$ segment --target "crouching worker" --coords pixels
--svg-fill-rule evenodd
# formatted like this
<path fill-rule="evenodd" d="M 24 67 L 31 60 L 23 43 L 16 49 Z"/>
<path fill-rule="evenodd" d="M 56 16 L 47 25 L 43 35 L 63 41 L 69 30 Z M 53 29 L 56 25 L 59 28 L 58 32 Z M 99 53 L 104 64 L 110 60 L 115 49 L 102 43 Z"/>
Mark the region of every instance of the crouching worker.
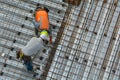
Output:
<path fill-rule="evenodd" d="M 16 57 L 17 59 L 21 59 L 26 67 L 28 71 L 33 71 L 33 66 L 31 57 L 33 57 L 41 50 L 43 50 L 44 46 L 48 44 L 49 38 L 48 32 L 46 30 L 42 30 L 44 31 L 41 31 L 40 36 L 39 38 L 34 37 L 32 38 L 31 39 L 27 44 L 27 45 L 22 48 L 18 51 L 17 52 Z"/>
<path fill-rule="evenodd" d="M 35 33 L 38 37 L 39 35 L 39 31 L 40 33 L 43 29 L 44 30 L 48 31 L 50 39 L 50 43 L 52 43 L 52 31 L 50 26 L 49 25 L 49 19 L 48 14 L 49 10 L 45 7 L 39 7 L 39 5 L 36 9 L 35 14 L 35 20 L 33 20 L 33 23 L 35 27 Z"/>

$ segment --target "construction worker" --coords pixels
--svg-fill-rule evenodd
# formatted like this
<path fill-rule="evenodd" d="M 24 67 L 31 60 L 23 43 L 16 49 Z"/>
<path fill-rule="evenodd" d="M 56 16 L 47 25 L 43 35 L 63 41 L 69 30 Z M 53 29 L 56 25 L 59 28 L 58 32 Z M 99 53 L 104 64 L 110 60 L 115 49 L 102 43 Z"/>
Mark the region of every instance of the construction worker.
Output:
<path fill-rule="evenodd" d="M 44 31 L 41 31 L 40 36 L 39 38 L 35 37 L 31 38 L 31 39 L 27 44 L 27 45 L 23 47 L 18 51 L 17 50 L 17 55 L 16 56 L 18 60 L 20 58 L 22 60 L 28 71 L 33 71 L 33 66 L 31 57 L 33 57 L 41 50 L 43 50 L 44 46 L 48 44 L 49 38 L 48 32 L 46 30 L 42 30 Z"/>
<path fill-rule="evenodd" d="M 48 14 L 49 10 L 45 7 L 39 7 L 39 5 L 36 9 L 35 14 L 35 20 L 33 20 L 33 23 L 35 27 L 35 33 L 38 37 L 39 35 L 39 31 L 40 33 L 43 29 L 44 30 L 48 31 L 50 39 L 50 43 L 52 43 L 52 34 L 51 27 L 49 25 L 49 19 Z"/>

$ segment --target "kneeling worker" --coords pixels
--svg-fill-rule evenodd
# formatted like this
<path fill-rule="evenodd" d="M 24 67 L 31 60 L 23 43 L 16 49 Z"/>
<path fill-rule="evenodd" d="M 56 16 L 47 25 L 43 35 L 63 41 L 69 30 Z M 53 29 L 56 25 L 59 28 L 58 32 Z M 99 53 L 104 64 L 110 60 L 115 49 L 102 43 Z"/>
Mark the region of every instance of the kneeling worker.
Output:
<path fill-rule="evenodd" d="M 17 50 L 17 54 L 16 58 L 19 59 L 20 58 L 24 63 L 24 64 L 26 67 L 28 71 L 33 71 L 33 66 L 31 57 L 33 57 L 41 50 L 43 50 L 44 46 L 47 45 L 47 44 L 49 40 L 49 36 L 47 31 L 45 30 L 44 30 L 40 32 L 40 37 L 38 38 L 34 37 L 32 38 L 31 39 L 27 44 L 27 45 L 22 48 L 18 51 Z"/>

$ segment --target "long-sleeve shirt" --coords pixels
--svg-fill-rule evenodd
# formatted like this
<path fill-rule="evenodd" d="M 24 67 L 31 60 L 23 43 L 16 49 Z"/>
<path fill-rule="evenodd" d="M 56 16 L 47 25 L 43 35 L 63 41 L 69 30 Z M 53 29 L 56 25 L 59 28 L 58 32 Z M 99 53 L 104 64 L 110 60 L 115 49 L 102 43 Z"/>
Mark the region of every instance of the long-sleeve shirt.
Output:
<path fill-rule="evenodd" d="M 37 54 L 38 52 L 44 48 L 44 45 L 42 40 L 43 39 L 34 37 L 32 38 L 31 39 L 27 44 L 26 46 L 25 46 L 21 49 L 24 54 L 24 55 L 29 56 L 33 56 Z"/>

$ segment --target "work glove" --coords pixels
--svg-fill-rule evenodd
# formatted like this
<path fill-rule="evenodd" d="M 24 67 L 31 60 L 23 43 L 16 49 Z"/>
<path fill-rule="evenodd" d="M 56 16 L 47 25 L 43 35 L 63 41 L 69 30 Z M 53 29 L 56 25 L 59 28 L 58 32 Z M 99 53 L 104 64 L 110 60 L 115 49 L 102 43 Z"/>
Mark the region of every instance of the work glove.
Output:
<path fill-rule="evenodd" d="M 50 44 L 52 44 L 52 36 L 50 36 Z"/>

